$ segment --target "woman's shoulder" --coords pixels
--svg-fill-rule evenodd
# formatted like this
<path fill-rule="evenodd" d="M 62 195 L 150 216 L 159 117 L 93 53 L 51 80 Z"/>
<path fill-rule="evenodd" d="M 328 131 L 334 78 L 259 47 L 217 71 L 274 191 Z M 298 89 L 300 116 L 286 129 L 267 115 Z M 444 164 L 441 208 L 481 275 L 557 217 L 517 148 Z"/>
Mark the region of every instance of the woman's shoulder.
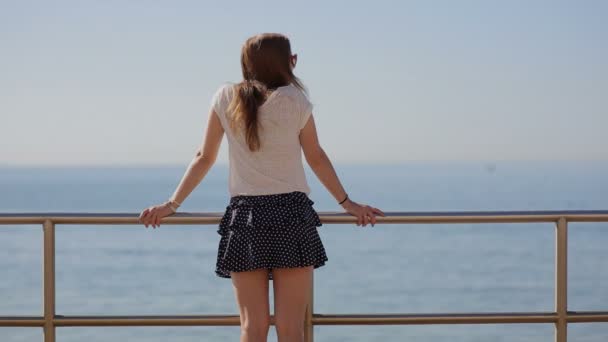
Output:
<path fill-rule="evenodd" d="M 212 97 L 211 103 L 216 112 L 220 113 L 224 111 L 227 107 L 231 100 L 231 98 L 234 92 L 234 88 L 236 84 L 232 82 L 224 82 L 219 86 L 215 92 Z"/>
<path fill-rule="evenodd" d="M 219 85 L 219 86 L 215 92 L 214 97 L 223 97 L 229 95 L 233 92 L 235 87 L 237 84 L 233 82 L 224 82 Z"/>
<path fill-rule="evenodd" d="M 286 86 L 279 88 L 281 94 L 299 103 L 306 103 L 310 102 L 310 100 L 308 94 L 302 89 L 301 89 L 292 83 Z"/>

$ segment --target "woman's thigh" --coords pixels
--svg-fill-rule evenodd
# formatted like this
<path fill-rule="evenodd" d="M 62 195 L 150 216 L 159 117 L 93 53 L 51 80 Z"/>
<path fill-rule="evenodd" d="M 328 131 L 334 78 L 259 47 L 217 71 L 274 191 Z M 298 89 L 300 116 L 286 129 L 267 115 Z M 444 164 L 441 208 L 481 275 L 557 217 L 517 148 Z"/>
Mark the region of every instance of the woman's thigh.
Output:
<path fill-rule="evenodd" d="M 268 293 L 269 289 L 268 269 L 258 269 L 258 270 L 239 272 L 231 272 L 231 277 L 235 295 L 240 314 L 241 322 L 247 322 L 251 324 L 268 322 L 270 318 Z"/>
<path fill-rule="evenodd" d="M 305 316 L 306 307 L 310 300 L 312 283 L 312 279 L 314 268 L 312 265 L 307 267 L 289 268 L 276 268 L 272 270 L 273 274 L 274 308 L 275 319 L 278 326 L 281 322 L 287 324 L 303 324 Z"/>

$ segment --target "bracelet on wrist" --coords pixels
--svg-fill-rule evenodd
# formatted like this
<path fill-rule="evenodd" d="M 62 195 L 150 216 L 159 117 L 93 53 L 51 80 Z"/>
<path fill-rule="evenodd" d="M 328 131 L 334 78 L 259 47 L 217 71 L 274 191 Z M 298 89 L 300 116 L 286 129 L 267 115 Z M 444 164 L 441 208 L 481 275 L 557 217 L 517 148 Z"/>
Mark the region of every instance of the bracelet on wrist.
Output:
<path fill-rule="evenodd" d="M 337 204 L 342 205 L 348 198 L 348 194 L 346 194 L 346 197 L 340 202 Z"/>
<path fill-rule="evenodd" d="M 173 202 L 167 201 L 166 204 L 173 212 L 174 213 L 178 212 L 177 211 L 177 208 L 171 203 Z"/>
<path fill-rule="evenodd" d="M 171 199 L 167 201 L 166 200 L 166 204 L 173 212 L 173 213 L 177 212 L 177 208 L 178 209 L 180 205 L 177 201 Z"/>

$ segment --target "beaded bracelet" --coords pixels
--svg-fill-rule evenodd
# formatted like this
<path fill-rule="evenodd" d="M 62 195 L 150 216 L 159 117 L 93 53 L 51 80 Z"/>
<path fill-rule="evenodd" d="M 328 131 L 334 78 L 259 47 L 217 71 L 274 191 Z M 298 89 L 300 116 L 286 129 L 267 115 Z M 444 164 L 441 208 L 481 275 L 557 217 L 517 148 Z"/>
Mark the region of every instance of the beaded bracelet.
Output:
<path fill-rule="evenodd" d="M 169 199 L 166 203 L 171 210 L 175 213 L 177 210 L 181 205 L 179 202 Z"/>
<path fill-rule="evenodd" d="M 345 199 L 338 203 L 340 205 L 345 202 L 348 198 L 348 194 L 347 193 Z"/>
<path fill-rule="evenodd" d="M 171 202 L 166 202 L 166 205 L 171 209 L 174 214 L 175 212 L 176 214 L 177 208 L 174 207 Z"/>

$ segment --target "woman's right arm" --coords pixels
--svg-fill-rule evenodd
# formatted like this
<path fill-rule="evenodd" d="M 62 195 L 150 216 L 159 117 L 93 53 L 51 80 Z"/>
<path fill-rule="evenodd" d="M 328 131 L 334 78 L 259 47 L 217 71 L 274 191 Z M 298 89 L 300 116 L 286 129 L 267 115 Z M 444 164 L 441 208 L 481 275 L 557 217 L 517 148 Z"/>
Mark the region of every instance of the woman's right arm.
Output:
<path fill-rule="evenodd" d="M 320 145 L 317 133 L 313 115 L 311 115 L 300 132 L 300 142 L 307 162 L 322 183 L 334 197 L 338 203 L 344 199 L 347 193 L 343 187 L 328 156 Z M 357 217 L 357 226 L 361 225 L 366 226 L 369 222 L 373 227 L 376 222 L 375 215 L 386 216 L 380 209 L 366 205 L 359 204 L 349 199 L 340 205 L 349 213 Z"/>

